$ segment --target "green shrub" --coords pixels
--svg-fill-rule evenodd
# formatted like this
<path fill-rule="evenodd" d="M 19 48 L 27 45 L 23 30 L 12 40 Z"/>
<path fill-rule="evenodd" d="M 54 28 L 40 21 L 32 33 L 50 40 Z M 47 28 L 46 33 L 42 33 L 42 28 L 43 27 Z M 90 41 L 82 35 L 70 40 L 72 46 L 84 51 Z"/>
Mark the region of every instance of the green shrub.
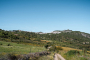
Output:
<path fill-rule="evenodd" d="M 3 45 L 1 42 L 0 45 Z"/>
<path fill-rule="evenodd" d="M 10 42 L 7 46 L 11 46 Z"/>
<path fill-rule="evenodd" d="M 11 60 L 16 60 L 17 58 L 14 53 L 10 53 L 12 54 L 8 54 L 8 58 Z"/>
<path fill-rule="evenodd" d="M 63 50 L 63 48 L 59 46 L 53 46 L 48 50 L 51 51 L 57 51 L 58 53 L 59 50 Z"/>
<path fill-rule="evenodd" d="M 69 55 L 69 56 L 73 55 L 80 54 L 80 52 L 76 50 L 71 50 L 66 53 L 65 54 L 65 55 Z"/>
<path fill-rule="evenodd" d="M 49 48 L 49 51 L 55 51 L 55 46 L 51 46 L 53 47 Z"/>
<path fill-rule="evenodd" d="M 86 58 L 82 57 L 81 56 L 80 60 L 88 60 Z"/>
<path fill-rule="evenodd" d="M 49 46 L 50 45 L 45 45 L 46 50 Z"/>
<path fill-rule="evenodd" d="M 46 49 L 51 46 L 52 46 L 54 45 L 50 42 L 48 42 L 45 46 Z"/>

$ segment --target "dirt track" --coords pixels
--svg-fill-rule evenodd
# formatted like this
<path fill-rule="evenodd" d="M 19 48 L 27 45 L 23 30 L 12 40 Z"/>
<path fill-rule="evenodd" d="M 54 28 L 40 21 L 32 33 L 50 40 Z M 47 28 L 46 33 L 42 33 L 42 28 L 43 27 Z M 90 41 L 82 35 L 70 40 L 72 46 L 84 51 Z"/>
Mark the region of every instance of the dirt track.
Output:
<path fill-rule="evenodd" d="M 59 54 L 55 54 L 54 56 L 54 60 L 66 60 Z"/>

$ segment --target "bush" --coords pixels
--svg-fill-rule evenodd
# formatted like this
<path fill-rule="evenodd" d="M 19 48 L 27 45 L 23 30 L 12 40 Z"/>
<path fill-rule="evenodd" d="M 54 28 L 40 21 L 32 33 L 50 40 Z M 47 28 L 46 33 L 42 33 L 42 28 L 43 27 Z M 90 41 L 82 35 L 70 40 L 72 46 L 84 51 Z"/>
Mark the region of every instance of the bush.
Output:
<path fill-rule="evenodd" d="M 53 47 L 49 48 L 49 51 L 55 51 L 55 46 L 51 46 Z"/>
<path fill-rule="evenodd" d="M 11 46 L 10 42 L 7 46 Z"/>
<path fill-rule="evenodd" d="M 63 50 L 63 48 L 59 46 L 53 46 L 48 50 L 51 51 L 57 51 L 58 53 L 59 50 Z"/>
<path fill-rule="evenodd" d="M 80 60 L 88 60 L 86 58 L 82 57 L 81 56 Z"/>
<path fill-rule="evenodd" d="M 3 44 L 1 43 L 0 43 L 1 46 Z"/>
<path fill-rule="evenodd" d="M 76 50 L 71 50 L 66 53 L 65 54 L 65 55 L 69 55 L 69 56 L 73 55 L 80 54 L 80 52 Z"/>
<path fill-rule="evenodd" d="M 17 58 L 14 53 L 10 53 L 12 54 L 8 54 L 8 58 L 11 60 L 16 60 Z"/>
<path fill-rule="evenodd" d="M 51 46 L 52 46 L 54 45 L 50 42 L 48 42 L 45 46 L 46 49 Z"/>
<path fill-rule="evenodd" d="M 46 50 L 49 46 L 50 45 L 45 45 Z"/>

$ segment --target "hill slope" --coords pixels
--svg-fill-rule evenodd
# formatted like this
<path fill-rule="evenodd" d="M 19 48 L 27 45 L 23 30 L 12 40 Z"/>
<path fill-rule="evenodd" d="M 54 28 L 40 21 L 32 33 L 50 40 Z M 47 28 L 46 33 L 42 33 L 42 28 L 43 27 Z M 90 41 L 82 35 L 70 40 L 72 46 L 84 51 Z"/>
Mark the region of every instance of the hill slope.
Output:
<path fill-rule="evenodd" d="M 38 34 L 34 32 L 21 31 L 19 30 L 7 31 L 0 29 L 0 40 L 3 41 L 15 42 L 19 43 L 23 42 L 26 43 L 30 43 L 44 46 L 44 45 L 48 43 L 58 45 L 69 47 L 77 48 L 81 49 L 86 48 L 84 49 L 90 50 L 90 34 L 85 33 L 78 31 L 76 31 L 64 32 L 68 30 L 62 31 L 60 32 L 62 33 L 56 34 L 51 33 L 43 34 Z M 47 41 L 51 41 L 52 42 L 47 42 Z"/>

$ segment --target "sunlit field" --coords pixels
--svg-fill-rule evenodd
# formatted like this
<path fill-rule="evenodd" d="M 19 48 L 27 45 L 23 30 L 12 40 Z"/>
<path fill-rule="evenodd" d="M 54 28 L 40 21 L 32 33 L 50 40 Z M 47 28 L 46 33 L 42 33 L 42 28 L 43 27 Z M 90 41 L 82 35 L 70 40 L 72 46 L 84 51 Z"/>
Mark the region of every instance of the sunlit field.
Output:
<path fill-rule="evenodd" d="M 34 46 L 32 45 L 20 44 L 9 42 L 0 41 L 0 45 L 1 43 L 0 48 L 0 55 L 5 55 L 5 54 L 13 52 L 19 54 L 24 54 L 31 53 L 44 51 L 46 49 L 43 47 Z"/>

